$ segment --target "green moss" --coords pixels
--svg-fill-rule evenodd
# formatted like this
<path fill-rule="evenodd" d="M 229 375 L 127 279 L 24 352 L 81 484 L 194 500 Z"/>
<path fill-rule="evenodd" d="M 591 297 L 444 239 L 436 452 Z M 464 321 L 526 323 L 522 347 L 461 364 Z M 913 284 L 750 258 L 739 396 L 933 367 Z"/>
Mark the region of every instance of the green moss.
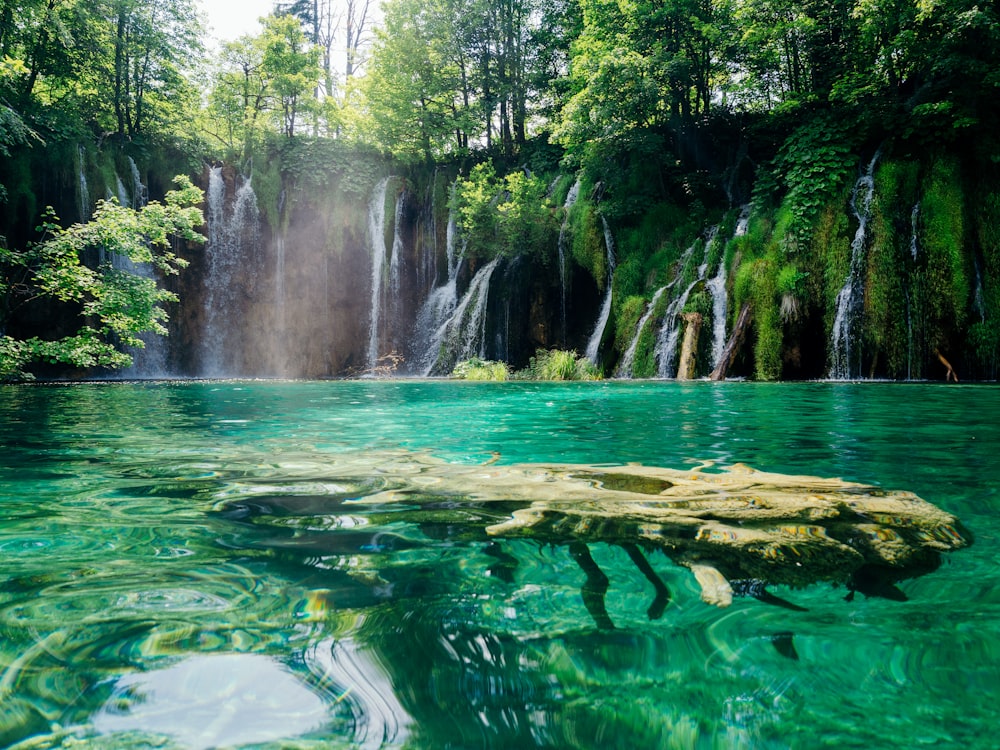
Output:
<path fill-rule="evenodd" d="M 588 271 L 595 280 L 602 292 L 609 280 L 607 270 L 607 253 L 602 223 L 594 205 L 587 199 L 581 198 L 574 206 L 570 214 L 570 229 L 572 233 L 571 254 L 576 263 Z"/>
<path fill-rule="evenodd" d="M 964 326 L 971 294 L 970 271 L 966 264 L 965 243 L 964 198 L 958 165 L 953 159 L 938 158 L 933 163 L 924 181 L 921 201 L 919 238 L 921 250 L 924 254 L 927 294 L 924 305 L 928 319 L 928 342 L 931 347 L 947 347 L 956 332 Z"/>
<path fill-rule="evenodd" d="M 638 295 L 631 295 L 623 298 L 614 317 L 615 340 L 623 352 L 631 342 L 635 334 L 635 329 L 645 310 L 648 302 L 645 297 Z"/>

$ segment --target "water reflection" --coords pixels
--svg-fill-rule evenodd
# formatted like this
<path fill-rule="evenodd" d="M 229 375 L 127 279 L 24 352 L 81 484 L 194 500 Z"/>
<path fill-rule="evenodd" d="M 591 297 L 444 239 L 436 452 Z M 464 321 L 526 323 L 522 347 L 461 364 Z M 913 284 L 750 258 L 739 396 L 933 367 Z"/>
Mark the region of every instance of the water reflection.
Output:
<path fill-rule="evenodd" d="M 167 667 L 124 675 L 114 680 L 110 696 L 92 718 L 93 728 L 98 734 L 107 735 L 129 732 L 148 737 L 164 736 L 193 750 L 296 738 L 332 724 L 328 706 L 336 703 L 327 696 L 325 700 L 285 667 L 269 657 L 251 654 L 214 654 L 191 656 Z"/>
<path fill-rule="evenodd" d="M 0 746 L 123 748 L 240 746 L 322 748 L 353 747 L 778 748 L 818 742 L 849 747 L 977 746 L 993 729 L 1000 688 L 1000 592 L 995 563 L 1000 433 L 998 391 L 878 386 L 610 383 L 591 387 L 368 382 L 160 384 L 1 389 L 0 401 Z M 650 576 L 623 545 L 589 544 L 585 552 L 609 584 L 604 588 L 580 549 L 517 539 L 499 541 L 469 530 L 498 522 L 497 512 L 448 497 L 420 524 L 406 518 L 408 503 L 367 505 L 358 498 L 400 491 L 379 465 L 379 454 L 414 449 L 450 462 L 479 463 L 499 451 L 501 464 L 529 461 L 628 462 L 684 467 L 689 459 L 723 458 L 777 471 L 836 476 L 909 490 L 962 517 L 979 540 L 929 576 L 900 583 L 908 602 L 846 595 L 827 586 L 776 589 L 806 612 L 740 598 L 725 612 L 703 604 L 694 577 L 662 554 L 646 555 Z M 369 457 L 368 483 L 342 482 L 334 466 L 347 454 Z"/>

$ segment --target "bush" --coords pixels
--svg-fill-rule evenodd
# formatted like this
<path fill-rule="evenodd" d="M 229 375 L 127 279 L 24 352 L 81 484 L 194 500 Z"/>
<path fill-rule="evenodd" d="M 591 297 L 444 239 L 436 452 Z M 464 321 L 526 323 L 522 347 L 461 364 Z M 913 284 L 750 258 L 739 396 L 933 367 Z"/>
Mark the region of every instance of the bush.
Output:
<path fill-rule="evenodd" d="M 585 358 L 578 356 L 575 351 L 559 350 L 543 350 L 539 349 L 531 359 L 527 368 L 518 373 L 518 377 L 528 380 L 562 381 L 573 380 L 598 380 L 601 376 L 598 367 Z"/>
<path fill-rule="evenodd" d="M 485 360 L 475 357 L 468 360 L 461 361 L 456 364 L 450 376 L 454 379 L 477 381 L 505 381 L 511 376 L 507 364 L 503 362 Z"/>

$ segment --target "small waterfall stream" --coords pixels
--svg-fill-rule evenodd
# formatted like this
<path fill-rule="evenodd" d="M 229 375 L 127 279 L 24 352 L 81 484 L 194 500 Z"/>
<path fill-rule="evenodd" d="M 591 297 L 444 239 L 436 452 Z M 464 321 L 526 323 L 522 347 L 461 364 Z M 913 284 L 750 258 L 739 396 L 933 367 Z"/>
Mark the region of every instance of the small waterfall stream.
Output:
<path fill-rule="evenodd" d="M 585 355 L 592 363 L 597 364 L 599 349 L 610 314 L 612 301 L 613 280 L 616 263 L 614 240 L 607 220 L 602 216 L 607 256 L 606 288 L 599 317 L 588 342 Z"/>
<path fill-rule="evenodd" d="M 616 377 L 623 378 L 632 378 L 636 352 L 641 335 L 652 317 L 662 296 L 673 284 L 660 287 L 655 293 L 638 323 L 633 338 L 625 352 L 616 370 Z"/>
<path fill-rule="evenodd" d="M 727 272 L 725 252 L 720 259 L 716 275 L 707 281 L 706 286 L 711 296 L 712 302 L 713 333 L 712 346 L 712 369 L 718 366 L 726 343 L 727 321 Z M 749 225 L 750 205 L 743 205 L 732 237 L 737 238 L 745 235 Z"/>
<path fill-rule="evenodd" d="M 82 145 L 78 147 L 78 174 L 77 199 L 80 222 L 86 222 L 90 220 L 92 214 L 91 209 L 91 202 L 87 178 L 85 170 L 86 162 L 86 152 Z"/>
<path fill-rule="evenodd" d="M 172 372 L 169 362 L 169 342 L 165 336 L 150 332 L 139 335 L 145 346 L 141 349 L 134 349 L 129 352 L 133 357 L 133 365 L 120 373 L 125 378 L 149 379 L 170 377 Z M 139 210 L 148 203 L 148 190 L 142 182 L 140 171 L 133 159 L 129 157 L 131 188 L 131 195 L 116 173 L 116 178 L 120 204 Z M 115 256 L 114 266 L 147 279 L 156 279 L 156 271 L 151 263 L 137 264 L 122 256 Z"/>
<path fill-rule="evenodd" d="M 831 362 L 830 378 L 837 380 L 849 379 L 858 373 L 861 362 L 856 362 L 853 350 L 863 302 L 864 259 L 868 223 L 874 191 L 874 171 L 881 152 L 877 151 L 856 183 L 851 196 L 851 210 L 859 225 L 851 244 L 850 268 L 844 284 L 836 299 L 836 313 L 831 335 Z"/>

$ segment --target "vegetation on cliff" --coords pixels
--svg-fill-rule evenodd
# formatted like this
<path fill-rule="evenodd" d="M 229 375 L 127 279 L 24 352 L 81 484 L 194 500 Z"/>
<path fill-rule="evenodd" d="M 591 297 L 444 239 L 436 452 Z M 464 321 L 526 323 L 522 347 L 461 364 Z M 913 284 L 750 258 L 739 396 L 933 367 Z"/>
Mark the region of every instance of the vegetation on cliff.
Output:
<path fill-rule="evenodd" d="M 620 0 L 388 0 L 378 27 L 360 4 L 348 1 L 338 27 L 334 3 L 279 3 L 257 32 L 226 43 L 204 64 L 204 34 L 193 0 L 58 0 L 10 0 L 0 6 L 0 226 L 9 270 L 30 264 L 36 224 L 49 204 L 62 216 L 86 223 L 102 194 L 129 197 L 121 176 L 134 169 L 152 195 L 163 195 L 178 166 L 196 176 L 208 161 L 227 160 L 251 175 L 268 225 L 286 228 L 298 207 L 319 207 L 329 225 L 356 239 L 367 230 L 358 210 L 381 176 L 403 174 L 400 190 L 431 193 L 441 234 L 448 204 L 456 211 L 469 258 L 533 257 L 533 269 L 571 286 L 588 276 L 597 296 L 611 287 L 612 311 L 599 358 L 608 375 L 627 357 L 635 377 L 668 373 L 674 315 L 724 316 L 728 331 L 746 306 L 750 333 L 729 372 L 764 379 L 825 376 L 836 356 L 830 333 L 841 325 L 853 342 L 851 375 L 883 377 L 997 376 L 1000 338 L 1000 248 L 996 230 L 1000 201 L 1000 139 L 994 129 L 1000 83 L 1000 19 L 992 5 L 960 0 L 913 4 L 886 2 L 783 3 L 775 0 L 728 2 Z M 874 189 L 862 217 L 854 205 L 855 182 L 871 163 Z M 704 334 L 697 348 L 698 374 L 710 371 L 720 344 Z M 6 325 L 21 339 L 28 338 L 33 320 L 13 314 Z M 610 268 L 605 226 L 615 242 L 615 270 Z M 547 344 L 583 349 L 563 334 Z M 54 306 L 44 314 L 62 322 L 67 309 Z M 460 176 L 450 194 L 442 176 Z M 580 200 L 566 200 L 575 181 Z"/>

